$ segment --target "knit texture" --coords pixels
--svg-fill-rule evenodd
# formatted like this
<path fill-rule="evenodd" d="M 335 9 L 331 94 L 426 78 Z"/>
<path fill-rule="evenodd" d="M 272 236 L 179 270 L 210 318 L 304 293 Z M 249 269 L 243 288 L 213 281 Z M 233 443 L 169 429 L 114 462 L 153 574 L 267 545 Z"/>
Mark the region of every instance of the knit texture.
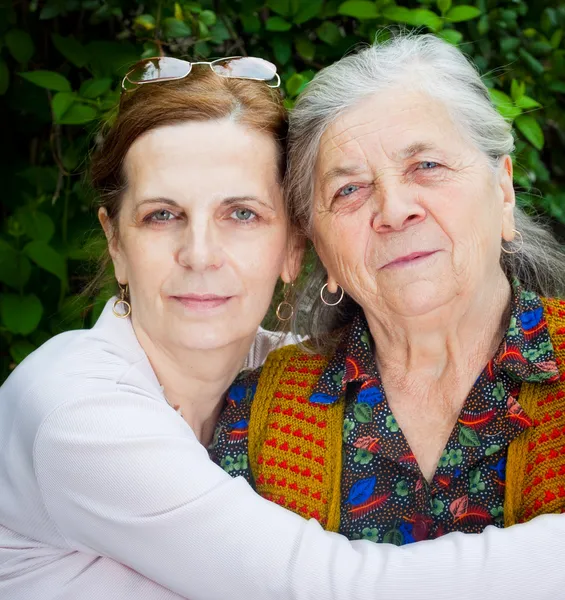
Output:
<path fill-rule="evenodd" d="M 343 399 L 330 406 L 308 402 L 311 391 L 327 364 L 327 359 L 319 355 L 306 354 L 294 345 L 271 354 L 267 360 L 263 372 L 267 374 L 262 380 L 252 405 L 249 434 L 249 462 L 255 478 L 256 489 L 261 495 L 303 516 L 317 519 L 326 529 L 336 532 L 339 526 L 341 462 L 341 437 L 344 407 Z"/>
<path fill-rule="evenodd" d="M 542 299 L 546 321 L 554 349 L 560 376 L 557 381 L 541 386 L 529 383 L 523 384 L 518 401 L 534 422 L 534 426 L 528 429 L 509 446 L 506 475 L 506 489 L 504 510 L 505 526 L 527 521 L 543 513 L 565 513 L 565 301 L 553 299 Z"/>
<path fill-rule="evenodd" d="M 328 357 L 304 353 L 298 346 L 289 346 L 271 354 L 264 366 L 251 411 L 249 426 L 249 459 L 258 492 L 265 497 L 303 516 L 315 518 L 327 529 L 338 532 L 340 519 L 342 452 L 342 434 L 345 402 L 343 398 L 332 404 L 315 404 L 307 400 L 328 363 Z M 541 513 L 565 513 L 565 300 L 542 299 L 545 316 L 560 372 L 558 380 L 552 383 L 523 383 L 519 396 L 520 404 L 535 423 L 510 444 L 507 459 L 504 511 L 506 527 L 529 520 Z"/>

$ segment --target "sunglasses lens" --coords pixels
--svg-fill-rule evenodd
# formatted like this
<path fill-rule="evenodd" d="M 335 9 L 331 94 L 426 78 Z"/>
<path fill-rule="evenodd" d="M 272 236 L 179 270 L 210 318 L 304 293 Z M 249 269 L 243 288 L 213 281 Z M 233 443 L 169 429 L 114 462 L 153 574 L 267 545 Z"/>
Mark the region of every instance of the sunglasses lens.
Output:
<path fill-rule="evenodd" d="M 210 64 L 215 73 L 221 76 L 228 77 L 254 79 L 269 82 L 276 79 L 276 69 L 275 65 L 263 59 L 255 57 L 240 57 L 236 58 L 220 59 Z"/>
<path fill-rule="evenodd" d="M 142 61 L 135 65 L 131 71 L 126 75 L 126 79 L 133 84 L 139 84 L 154 81 L 179 79 L 187 76 L 191 69 L 191 64 L 185 61 L 169 57 L 163 57 L 159 58 L 153 58 Z"/>

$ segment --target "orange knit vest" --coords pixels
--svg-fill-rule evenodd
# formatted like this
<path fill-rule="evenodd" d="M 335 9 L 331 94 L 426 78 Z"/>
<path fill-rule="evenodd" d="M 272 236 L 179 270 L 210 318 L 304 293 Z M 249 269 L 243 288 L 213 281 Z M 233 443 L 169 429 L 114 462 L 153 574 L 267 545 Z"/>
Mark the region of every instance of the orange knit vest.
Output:
<path fill-rule="evenodd" d="M 345 401 L 343 397 L 331 405 L 312 404 L 307 400 L 328 362 L 328 357 L 306 353 L 296 346 L 288 346 L 269 355 L 262 372 L 252 406 L 249 427 L 249 459 L 257 490 L 263 496 L 307 518 L 315 518 L 328 530 L 335 531 L 339 529 L 341 495 L 342 435 Z M 545 316 L 561 374 L 557 382 L 549 384 L 523 383 L 519 397 L 520 403 L 535 423 L 509 445 L 504 509 L 505 526 L 528 520 L 542 513 L 565 512 L 565 301 L 542 299 Z"/>

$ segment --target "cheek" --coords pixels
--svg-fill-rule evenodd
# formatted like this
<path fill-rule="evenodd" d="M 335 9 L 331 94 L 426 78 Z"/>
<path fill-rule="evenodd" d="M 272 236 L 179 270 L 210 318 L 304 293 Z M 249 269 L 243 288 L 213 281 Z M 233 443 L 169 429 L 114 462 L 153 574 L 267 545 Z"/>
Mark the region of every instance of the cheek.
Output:
<path fill-rule="evenodd" d="M 122 248 L 122 255 L 127 264 L 128 276 L 132 281 L 137 281 L 143 284 L 143 289 L 155 288 L 163 281 L 174 264 L 174 245 L 169 236 L 161 235 L 149 235 L 145 232 L 136 231 L 135 234 L 127 236 L 123 241 Z"/>
<path fill-rule="evenodd" d="M 258 293 L 267 287 L 267 282 L 274 285 L 281 273 L 286 255 L 286 234 L 284 230 L 271 230 L 258 236 L 248 235 L 238 241 L 232 240 L 231 244 L 226 249 L 229 256 L 229 262 L 236 270 L 241 278 Z"/>

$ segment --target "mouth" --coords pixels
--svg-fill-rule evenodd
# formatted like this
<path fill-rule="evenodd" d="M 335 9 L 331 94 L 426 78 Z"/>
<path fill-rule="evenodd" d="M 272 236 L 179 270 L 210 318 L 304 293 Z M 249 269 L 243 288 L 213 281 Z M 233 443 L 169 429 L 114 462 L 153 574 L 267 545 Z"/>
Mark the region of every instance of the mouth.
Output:
<path fill-rule="evenodd" d="M 433 251 L 426 251 L 414 252 L 410 254 L 400 257 L 384 265 L 381 269 L 385 269 L 390 268 L 406 266 L 416 264 L 433 255 L 440 251 L 435 250 Z"/>
<path fill-rule="evenodd" d="M 221 307 L 227 304 L 234 296 L 221 296 L 213 294 L 187 294 L 185 295 L 179 295 L 171 296 L 171 298 L 179 303 L 184 307 L 190 310 L 199 311 L 205 311 Z"/>

